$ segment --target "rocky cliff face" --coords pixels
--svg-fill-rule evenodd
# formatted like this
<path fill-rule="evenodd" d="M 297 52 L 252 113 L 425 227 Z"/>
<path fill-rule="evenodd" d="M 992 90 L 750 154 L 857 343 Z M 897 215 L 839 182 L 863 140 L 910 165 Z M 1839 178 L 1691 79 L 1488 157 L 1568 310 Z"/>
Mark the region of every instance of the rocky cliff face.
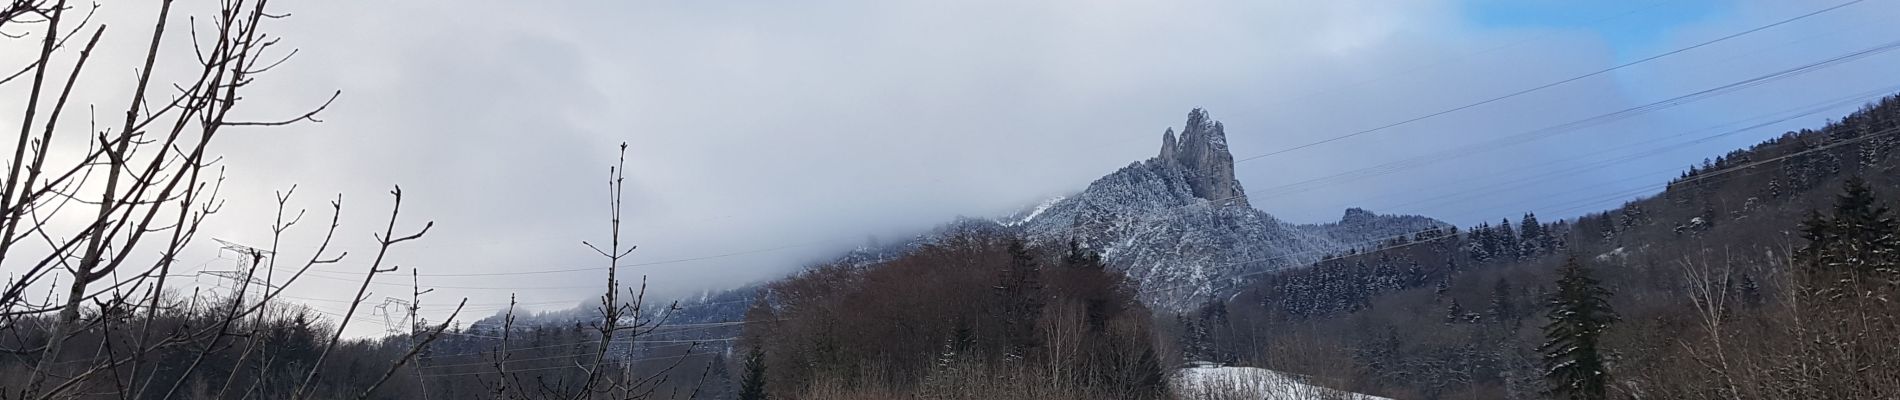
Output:
<path fill-rule="evenodd" d="M 1241 185 L 1234 177 L 1234 161 L 1228 147 L 1223 124 L 1210 119 L 1204 110 L 1196 109 L 1190 112 L 1178 144 L 1171 129 L 1164 133 L 1162 149 L 1155 162 L 1171 165 L 1183 173 L 1191 192 L 1197 197 L 1226 205 L 1246 207 L 1248 203 Z"/>
<path fill-rule="evenodd" d="M 1328 254 L 1375 245 L 1378 240 L 1446 224 L 1425 217 L 1380 215 L 1358 208 L 1349 209 L 1339 222 L 1323 224 L 1290 224 L 1252 207 L 1234 173 L 1234 164 L 1222 126 L 1200 109 L 1190 112 L 1178 138 L 1172 129 L 1163 134 L 1161 149 L 1156 157 L 1127 166 L 1096 181 L 1077 194 L 1053 200 L 1006 220 L 1038 243 L 1059 244 L 1074 240 L 1103 253 L 1110 263 L 1122 269 L 1141 286 L 1142 298 L 1156 308 L 1187 309 L 1211 297 L 1230 294 L 1245 277 L 1284 267 L 1310 263 Z"/>

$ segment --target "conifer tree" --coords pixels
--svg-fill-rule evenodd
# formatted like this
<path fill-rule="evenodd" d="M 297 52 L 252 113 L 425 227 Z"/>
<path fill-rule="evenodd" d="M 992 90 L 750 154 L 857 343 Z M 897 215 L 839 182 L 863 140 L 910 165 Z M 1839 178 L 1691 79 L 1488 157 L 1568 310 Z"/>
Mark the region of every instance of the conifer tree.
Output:
<path fill-rule="evenodd" d="M 1762 292 L 1758 282 L 1749 275 L 1745 273 L 1741 275 L 1739 291 L 1744 306 L 1752 309 L 1760 307 L 1763 302 Z"/>
<path fill-rule="evenodd" d="M 1468 240 L 1468 245 L 1469 255 L 1472 260 L 1478 262 L 1482 262 L 1489 261 L 1494 254 L 1495 248 L 1495 244 L 1492 238 L 1492 231 L 1487 223 L 1483 223 L 1470 229 Z"/>
<path fill-rule="evenodd" d="M 1521 222 L 1519 252 L 1523 257 L 1531 257 L 1542 253 L 1547 249 L 1549 240 L 1546 236 L 1543 227 L 1538 221 L 1534 213 L 1526 213 L 1522 218 Z"/>
<path fill-rule="evenodd" d="M 1187 361 L 1211 361 L 1212 356 L 1209 333 L 1204 325 L 1197 320 L 1189 318 L 1185 315 L 1176 315 L 1177 322 L 1181 327 L 1182 333 L 1179 339 L 1183 359 Z"/>
<path fill-rule="evenodd" d="M 1573 400 L 1606 400 L 1609 373 L 1601 342 L 1603 331 L 1619 319 L 1607 301 L 1610 294 L 1576 259 L 1572 258 L 1561 269 L 1556 291 L 1547 301 L 1549 323 L 1544 328 L 1548 341 L 1540 347 L 1546 367 L 1546 378 L 1551 384 L 1551 393 L 1555 398 Z"/>
<path fill-rule="evenodd" d="M 1008 250 L 1011 260 L 1001 272 L 995 289 L 998 296 L 996 304 L 998 308 L 994 315 L 999 319 L 1005 330 L 1003 338 L 1012 357 L 1025 357 L 1030 349 L 1036 346 L 1035 324 L 1041 313 L 1043 305 L 1043 288 L 1041 284 L 1041 270 L 1035 256 L 1021 239 L 1011 239 Z"/>
<path fill-rule="evenodd" d="M 1466 313 L 1460 303 L 1455 299 L 1453 299 L 1447 309 L 1446 315 L 1444 318 L 1444 323 L 1449 324 L 1462 322 Z"/>
<path fill-rule="evenodd" d="M 1224 326 L 1229 323 L 1229 314 L 1224 302 L 1217 297 L 1211 296 L 1202 306 L 1200 312 L 1200 318 L 1206 324 L 1213 326 Z"/>
<path fill-rule="evenodd" d="M 759 346 L 753 346 L 746 358 L 744 364 L 744 375 L 742 379 L 738 399 L 743 400 L 765 400 L 769 399 L 765 386 L 765 375 L 766 371 L 765 356 L 763 348 Z"/>
<path fill-rule="evenodd" d="M 1102 260 L 1100 254 L 1088 249 L 1083 248 L 1079 242 L 1072 238 L 1069 242 L 1067 251 L 1064 256 L 1064 265 L 1070 268 L 1088 270 L 1101 270 L 1106 267 Z"/>
<path fill-rule="evenodd" d="M 1511 289 L 1509 283 L 1505 279 L 1501 278 L 1495 282 L 1491 298 L 1488 312 L 1494 319 L 1500 323 L 1506 323 L 1517 320 L 1517 313 L 1516 308 L 1512 303 L 1510 299 L 1510 293 Z"/>
<path fill-rule="evenodd" d="M 1900 230 L 1888 207 L 1879 204 L 1867 182 L 1860 178 L 1855 177 L 1848 179 L 1844 193 L 1838 198 L 1834 217 L 1836 238 L 1862 253 L 1854 255 L 1854 260 L 1860 264 L 1855 267 L 1886 275 L 1892 275 L 1896 257 L 1896 249 L 1900 249 L 1900 237 L 1895 236 Z"/>
<path fill-rule="evenodd" d="M 1847 293 L 1865 292 L 1874 288 L 1863 286 L 1891 282 L 1895 276 L 1895 264 L 1900 261 L 1900 229 L 1887 207 L 1879 205 L 1872 192 L 1864 180 L 1855 177 L 1847 179 L 1843 192 L 1837 199 L 1832 218 L 1812 211 L 1802 227 L 1802 236 L 1809 243 L 1796 253 L 1807 272 L 1818 281 L 1817 291 L 1829 294 L 1823 297 L 1837 298 Z"/>
<path fill-rule="evenodd" d="M 1496 227 L 1495 238 L 1497 250 L 1492 255 L 1497 258 L 1508 261 L 1516 260 L 1519 255 L 1519 240 L 1515 231 L 1510 222 L 1508 219 L 1502 219 L 1500 225 Z"/>

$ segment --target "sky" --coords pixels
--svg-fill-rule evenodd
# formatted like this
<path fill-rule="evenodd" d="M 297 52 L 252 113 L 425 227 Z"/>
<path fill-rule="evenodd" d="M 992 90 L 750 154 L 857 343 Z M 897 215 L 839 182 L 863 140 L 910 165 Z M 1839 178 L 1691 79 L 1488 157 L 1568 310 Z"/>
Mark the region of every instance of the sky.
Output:
<path fill-rule="evenodd" d="M 1645 192 L 1700 160 L 1845 114 L 1891 85 L 1900 56 L 1885 53 L 1628 118 L 1514 140 L 1530 132 L 1704 90 L 1900 39 L 1900 4 L 1872 0 L 1669 55 L 1676 50 L 1847 2 L 1832 1 L 1366 1 L 1086 0 L 1016 1 L 575 1 L 523 3 L 483 0 L 274 2 L 288 17 L 268 25 L 297 55 L 260 78 L 236 111 L 260 119 L 297 114 L 342 91 L 318 122 L 234 133 L 214 145 L 227 171 L 225 212 L 206 224 L 206 236 L 257 246 L 268 241 L 273 192 L 297 186 L 290 205 L 327 218 L 327 203 L 341 193 L 346 204 L 338 243 L 353 254 L 288 291 L 316 307 L 339 311 L 368 262 L 395 184 L 405 192 L 402 227 L 435 222 L 427 237 L 395 249 L 389 257 L 406 271 L 377 281 L 370 299 L 408 295 L 409 268 L 424 274 L 484 274 L 601 267 L 607 262 L 581 244 L 608 239 L 607 171 L 626 142 L 625 241 L 636 245 L 627 273 L 648 276 L 655 297 L 675 297 L 769 280 L 866 241 L 898 239 L 959 216 L 997 217 L 1086 186 L 1093 179 L 1157 152 L 1160 134 L 1200 106 L 1224 123 L 1253 205 L 1291 222 L 1335 221 L 1346 207 L 1431 216 L 1464 226 L 1534 212 L 1546 220 L 1604 209 Z M 599 271 L 523 275 L 423 276 L 425 315 L 438 316 L 456 299 L 468 296 L 476 315 L 493 314 L 512 292 L 538 310 L 565 308 L 598 295 Z M 143 45 L 150 5 L 105 4 L 102 68 L 77 88 L 81 99 L 116 108 L 134 64 L 121 56 Z M 181 262 L 204 269 L 228 269 L 236 262 L 204 240 Z M 320 231 L 308 225 L 292 233 L 284 257 L 306 257 Z M 1830 102 L 1821 111 L 1747 131 L 1727 131 Z M 18 121 L 16 96 L 5 96 L 0 118 Z M 1485 100 L 1586 75 L 1575 80 L 1495 101 Z M 0 47 L 22 55 L 17 40 Z M 180 34 L 168 46 L 189 48 Z"/>

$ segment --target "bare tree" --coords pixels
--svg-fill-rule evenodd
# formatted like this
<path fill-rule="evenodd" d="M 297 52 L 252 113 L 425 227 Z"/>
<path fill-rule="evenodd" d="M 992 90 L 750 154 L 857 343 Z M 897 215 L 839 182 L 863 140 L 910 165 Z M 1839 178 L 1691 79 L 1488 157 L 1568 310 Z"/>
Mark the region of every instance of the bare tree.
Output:
<path fill-rule="evenodd" d="M 602 369 L 608 365 L 608 354 L 617 339 L 623 337 L 630 342 L 655 331 L 678 310 L 677 302 L 670 303 L 655 316 L 647 314 L 646 294 L 647 286 L 646 277 L 642 276 L 639 288 L 627 288 L 631 300 L 623 300 L 620 296 L 621 285 L 618 276 L 621 261 L 638 247 L 629 244 L 622 249 L 622 219 L 626 144 L 622 142 L 617 164 L 609 170 L 610 237 L 608 246 L 604 248 L 587 242 L 582 243 L 608 260 L 606 287 L 599 309 L 601 320 L 596 327 L 599 337 L 591 365 L 582 367 L 586 377 L 579 389 L 568 398 L 577 399 L 591 398 L 599 393 L 605 393 L 614 398 L 649 398 L 666 378 L 667 372 L 684 360 L 682 356 L 662 371 L 645 377 L 632 375 L 631 365 L 624 365 L 619 376 L 610 376 Z"/>
<path fill-rule="evenodd" d="M 609 169 L 608 194 L 610 236 L 604 247 L 584 240 L 583 244 L 607 260 L 605 288 L 595 309 L 598 319 L 589 321 L 592 338 L 575 344 L 588 344 L 589 350 L 571 357 L 573 364 L 558 368 L 515 369 L 510 366 L 514 360 L 515 302 L 512 296 L 507 311 L 502 317 L 498 343 L 486 353 L 493 376 L 481 379 L 481 384 L 497 399 L 589 399 L 596 398 L 637 399 L 652 398 L 666 383 L 671 372 L 681 365 L 701 344 L 689 341 L 687 350 L 656 370 L 639 370 L 633 367 L 641 359 L 635 355 L 642 338 L 657 333 L 679 309 L 678 302 L 671 302 L 657 310 L 652 309 L 646 297 L 647 283 L 643 275 L 639 286 L 623 288 L 619 272 L 622 262 L 637 247 L 622 242 L 622 220 L 625 155 L 627 145 L 622 143 L 618 163 Z M 698 386 L 708 374 L 703 370 L 690 396 L 698 396 Z M 578 376 L 563 374 L 560 370 L 579 371 Z M 625 354 L 615 350 L 624 348 Z"/>
<path fill-rule="evenodd" d="M 167 280 L 178 275 L 177 259 L 196 241 L 202 222 L 222 209 L 223 166 L 214 145 L 228 130 L 310 123 L 341 94 L 335 93 L 301 113 L 276 119 L 246 120 L 233 112 L 259 77 L 296 54 L 263 27 L 287 14 L 270 13 L 267 0 L 224 0 L 210 16 L 174 18 L 175 0 L 159 0 L 143 48 L 134 57 L 135 84 L 104 99 L 85 99 L 76 88 L 94 70 L 115 67 L 92 65 L 108 27 L 91 19 L 102 6 L 79 7 L 66 0 L 8 0 L 0 5 L 0 40 L 34 40 L 40 45 L 21 65 L 0 65 L 0 86 L 22 94 L 17 133 L 0 189 L 0 265 L 10 274 L 0 290 L 0 337 L 6 340 L 7 365 L 24 365 L 22 374 L 5 378 L 0 398 L 47 399 L 106 394 L 119 398 L 171 398 L 194 392 L 253 396 L 263 384 L 262 372 L 291 366 L 264 342 L 269 324 L 288 309 L 278 301 L 283 291 L 315 266 L 340 262 L 345 254 L 330 248 L 342 210 L 341 197 L 331 203 L 331 224 L 317 248 L 301 266 L 281 268 L 277 262 L 283 236 L 305 213 L 286 214 L 292 190 L 278 194 L 270 250 L 251 249 L 240 254 L 248 267 L 231 277 L 237 287 L 224 299 L 174 298 Z M 304 383 L 292 397 L 305 397 L 361 300 L 361 290 L 315 363 L 306 366 Z M 385 269 L 383 257 L 392 245 L 420 237 L 428 228 L 407 237 L 391 237 L 402 196 L 399 190 L 388 230 L 378 237 L 382 246 L 363 283 Z M 89 113 L 73 118 L 74 109 L 92 110 L 107 102 L 124 104 L 123 120 L 105 123 Z M 415 349 L 391 363 L 391 375 L 443 332 L 459 311 L 426 333 Z M 189 53 L 161 45 L 174 24 L 187 27 L 192 45 Z M 360 397 L 368 397 L 388 379 L 366 386 Z M 244 384 L 239 376 L 248 372 L 261 375 Z M 158 70 L 185 71 L 175 76 L 158 76 Z M 181 365 L 159 365 L 162 360 L 181 360 Z M 241 348 L 230 361 L 225 352 Z M 212 363 L 232 363 L 209 371 Z"/>

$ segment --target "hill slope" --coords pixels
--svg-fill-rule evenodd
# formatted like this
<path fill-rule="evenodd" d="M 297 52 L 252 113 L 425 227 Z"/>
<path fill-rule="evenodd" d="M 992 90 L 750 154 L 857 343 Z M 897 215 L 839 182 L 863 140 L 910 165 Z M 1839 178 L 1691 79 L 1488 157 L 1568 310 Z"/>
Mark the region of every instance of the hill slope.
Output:
<path fill-rule="evenodd" d="M 1795 254 L 1813 242 L 1803 232 L 1815 215 L 1832 216 L 1845 185 L 1854 177 L 1865 179 L 1878 205 L 1892 205 L 1900 193 L 1900 99 L 1890 97 L 1819 129 L 1797 131 L 1709 160 L 1684 172 L 1658 194 L 1571 220 L 1540 223 L 1527 213 L 1515 223 L 1488 224 L 1412 241 L 1393 241 L 1376 249 L 1260 277 L 1230 301 L 1178 319 L 1173 329 L 1187 348 L 1204 350 L 1210 356 L 1348 383 L 1339 388 L 1399 398 L 1534 398 L 1542 388 L 1543 302 L 1555 279 L 1554 269 L 1568 258 L 1580 260 L 1615 294 L 1609 299 L 1624 321 L 1611 327 L 1605 344 L 1615 356 L 1616 391 L 1648 398 L 1889 398 L 1900 393 L 1894 360 L 1833 357 L 1837 354 L 1892 354 L 1891 325 L 1822 323 L 1846 314 L 1887 321 L 1900 319 L 1900 308 L 1884 301 L 1845 303 L 1805 297 L 1840 281 L 1815 278 L 1817 269 Z M 1892 264 L 1875 263 L 1871 273 L 1892 273 Z M 1890 295 L 1895 285 L 1857 292 Z"/>
<path fill-rule="evenodd" d="M 1425 217 L 1380 215 L 1361 209 L 1348 209 L 1339 222 L 1324 224 L 1291 224 L 1251 206 L 1240 183 L 1234 177 L 1234 164 L 1221 123 L 1212 120 L 1204 110 L 1191 110 L 1178 140 L 1172 128 L 1164 133 L 1160 153 L 1155 157 L 1126 166 L 1091 183 L 1084 191 L 1041 205 L 1009 221 L 1036 242 L 1061 244 L 1072 240 L 1102 253 L 1110 264 L 1122 269 L 1143 290 L 1143 299 L 1159 309 L 1183 309 L 1211 297 L 1231 294 L 1243 276 L 1315 261 L 1324 255 L 1372 245 L 1387 238 L 1446 225 Z"/>

